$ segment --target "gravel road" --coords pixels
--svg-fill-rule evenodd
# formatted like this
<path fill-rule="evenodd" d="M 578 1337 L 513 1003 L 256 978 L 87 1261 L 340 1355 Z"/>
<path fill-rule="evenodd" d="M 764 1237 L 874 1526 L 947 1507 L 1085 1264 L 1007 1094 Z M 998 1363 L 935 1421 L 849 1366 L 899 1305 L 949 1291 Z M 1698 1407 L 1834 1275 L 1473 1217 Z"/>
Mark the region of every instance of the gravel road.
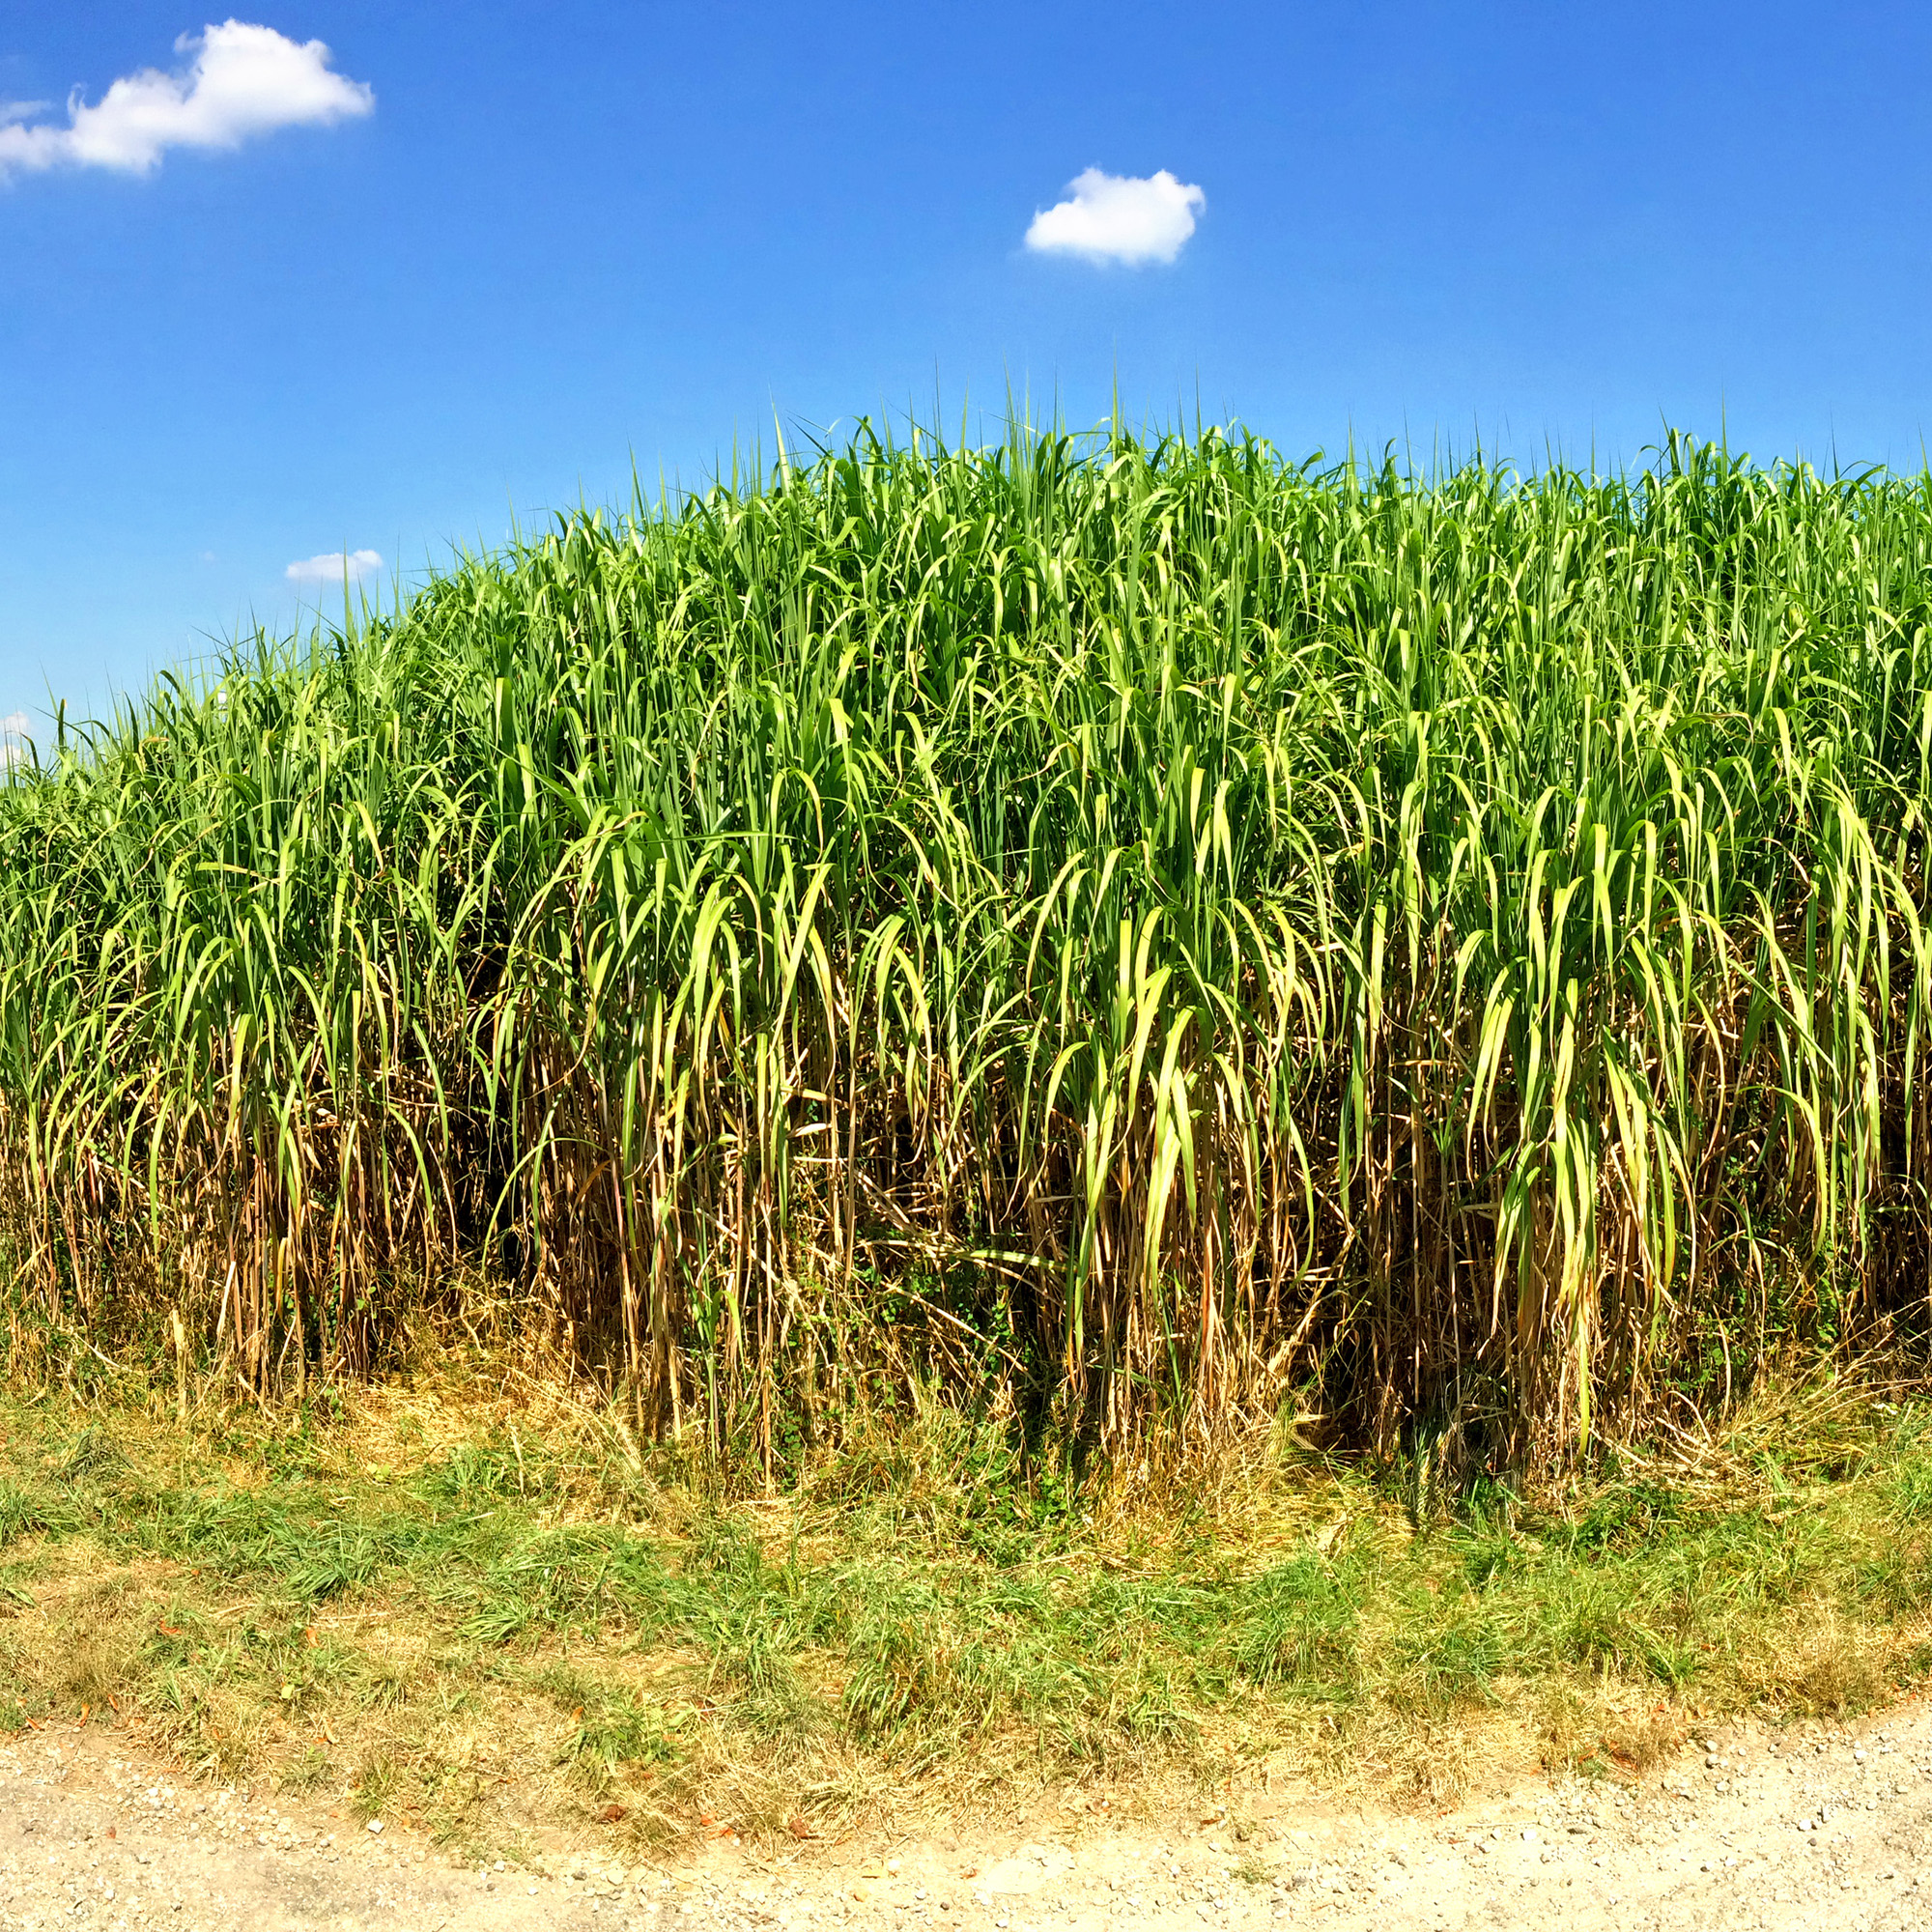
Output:
<path fill-rule="evenodd" d="M 1149 1806 L 1117 1821 L 1098 1797 L 1078 1795 L 1001 1833 L 797 1847 L 770 1857 L 724 1839 L 666 1867 L 557 1842 L 518 1865 L 464 1866 L 396 1825 L 371 1832 L 327 1807 L 193 1784 L 118 1732 L 40 1730 L 0 1745 L 0 1928 L 424 1928 L 766 1932 L 1109 1932 L 1115 1927 L 1499 1928 L 1932 1928 L 1932 1709 L 1915 1701 L 1860 1729 L 1723 1727 L 1701 1735 L 1696 1751 L 1633 1784 L 1539 1781 L 1440 1817 L 1348 1808 L 1297 1792 L 1236 1792 L 1232 1808 Z"/>

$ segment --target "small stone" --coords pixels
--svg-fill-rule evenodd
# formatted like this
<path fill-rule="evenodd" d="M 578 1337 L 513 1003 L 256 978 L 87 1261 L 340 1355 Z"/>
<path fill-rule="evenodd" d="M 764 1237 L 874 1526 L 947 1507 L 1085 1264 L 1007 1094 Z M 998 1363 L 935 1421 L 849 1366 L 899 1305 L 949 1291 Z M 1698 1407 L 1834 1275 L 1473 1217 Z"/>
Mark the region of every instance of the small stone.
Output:
<path fill-rule="evenodd" d="M 371 1834 L 380 1834 L 384 1829 L 384 1822 L 379 1819 L 371 1819 L 368 1823 L 366 1829 Z"/>

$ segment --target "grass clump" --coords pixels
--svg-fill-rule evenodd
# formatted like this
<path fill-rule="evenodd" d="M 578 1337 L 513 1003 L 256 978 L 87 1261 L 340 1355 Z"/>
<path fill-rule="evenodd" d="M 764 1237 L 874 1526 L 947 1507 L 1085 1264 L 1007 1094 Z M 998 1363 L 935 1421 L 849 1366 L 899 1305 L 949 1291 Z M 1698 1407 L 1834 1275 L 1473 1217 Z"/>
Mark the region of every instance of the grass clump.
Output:
<path fill-rule="evenodd" d="M 1031 1428 L 1122 1454 L 1150 1430 L 1240 1436 L 1292 1399 L 1329 1435 L 1390 1448 L 1426 1418 L 1468 1467 L 1733 1399 L 1785 1347 L 1832 1348 L 1919 1311 L 1927 1221 L 1925 825 L 1932 785 L 1932 479 L 1755 465 L 1677 437 L 1632 475 L 1293 464 L 1253 437 L 1014 432 L 984 450 L 873 438 L 619 516 L 584 512 L 307 641 L 238 647 L 207 680 L 170 674 L 99 725 L 67 725 L 0 785 L 0 1212 L 20 1284 L 9 1353 L 97 1377 L 142 1350 L 186 1408 L 191 1376 L 301 1396 L 380 1355 L 412 1299 L 498 1306 L 630 1390 L 628 1426 L 648 1441 L 691 1434 L 769 1480 L 883 1398 L 1002 1380 Z"/>
<path fill-rule="evenodd" d="M 1932 1533 L 1921 1520 L 1926 1407 L 1866 1385 L 1781 1384 L 1695 1449 L 1613 1462 L 1544 1489 L 1460 1495 L 1418 1522 L 1398 1471 L 1271 1454 L 1258 1441 L 1209 1466 L 1089 1482 L 1061 1502 L 1014 1492 L 1010 1514 L 1050 1518 L 1051 1534 L 974 1546 L 959 1530 L 988 1514 L 976 1481 L 942 1490 L 918 1453 L 902 1459 L 919 1497 L 881 1487 L 876 1457 L 829 1447 L 810 1482 L 765 1498 L 721 1493 L 702 1466 L 655 1458 L 647 1499 L 607 1451 L 611 1407 L 571 1389 L 448 1364 L 412 1381 L 366 1389 L 292 1455 L 288 1428 L 251 1408 L 176 1421 L 166 1401 L 96 1414 L 86 1471 L 63 1480 L 71 1507 L 23 1519 L 0 1566 L 0 1668 L 14 1723 L 86 1715 L 134 1723 L 204 1776 L 269 1776 L 479 1845 L 539 1823 L 623 1815 L 625 1832 L 661 1839 L 723 1818 L 746 1832 L 830 1829 L 881 1806 L 1004 1805 L 1045 1782 L 1208 1783 L 1285 1770 L 1431 1800 L 1534 1760 L 1629 1770 L 1670 1747 L 1698 1715 L 1834 1716 L 1864 1707 L 1932 1663 Z M 0 1484 L 26 1494 L 72 1451 L 48 1405 L 0 1401 Z M 500 1472 L 514 1415 L 526 1488 Z M 849 1503 L 850 1462 L 867 1471 L 868 1508 Z"/>

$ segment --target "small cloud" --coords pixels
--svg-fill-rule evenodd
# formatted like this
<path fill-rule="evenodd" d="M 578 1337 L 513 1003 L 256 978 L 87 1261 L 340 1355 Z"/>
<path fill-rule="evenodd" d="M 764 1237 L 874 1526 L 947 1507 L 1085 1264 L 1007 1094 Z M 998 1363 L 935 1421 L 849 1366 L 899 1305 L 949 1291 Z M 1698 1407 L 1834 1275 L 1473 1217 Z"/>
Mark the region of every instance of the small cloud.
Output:
<path fill-rule="evenodd" d="M 356 584 L 383 568 L 383 557 L 373 550 L 362 549 L 352 553 L 328 553 L 288 564 L 285 574 L 287 579 L 296 584 L 340 586 L 346 581 Z"/>
<path fill-rule="evenodd" d="M 24 711 L 15 711 L 0 718 L 0 772 L 5 772 L 27 756 L 25 742 L 30 729 L 30 718 Z"/>
<path fill-rule="evenodd" d="M 0 112 L 0 178 L 62 166 L 96 166 L 132 173 L 149 173 L 169 148 L 232 149 L 252 136 L 294 125 L 326 126 L 373 111 L 373 90 L 331 70 L 331 50 L 319 40 L 298 43 L 267 27 L 230 20 L 176 42 L 177 52 L 193 59 L 176 74 L 150 68 L 113 81 L 98 104 L 86 105 L 78 89 L 69 98 L 67 126 L 38 124 L 44 103 L 15 103 Z"/>
<path fill-rule="evenodd" d="M 1172 263 L 1194 232 L 1198 216 L 1206 208 L 1204 189 L 1181 183 L 1166 169 L 1147 178 L 1117 177 L 1090 167 L 1069 183 L 1070 197 L 1036 214 L 1025 236 L 1025 245 L 1035 252 L 1070 254 L 1094 263 L 1117 262 L 1132 266 L 1151 262 Z"/>

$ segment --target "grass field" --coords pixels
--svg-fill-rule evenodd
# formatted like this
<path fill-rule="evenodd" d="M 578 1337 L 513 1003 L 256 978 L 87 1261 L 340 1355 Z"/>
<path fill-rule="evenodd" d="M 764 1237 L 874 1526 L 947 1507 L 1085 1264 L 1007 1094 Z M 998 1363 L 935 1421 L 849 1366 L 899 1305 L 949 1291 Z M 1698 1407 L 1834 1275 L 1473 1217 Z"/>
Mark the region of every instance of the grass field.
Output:
<path fill-rule="evenodd" d="M 1745 1711 L 1776 1721 L 1861 1710 L 1932 1665 L 1932 1409 L 1874 1382 L 1781 1384 L 1740 1406 L 1720 1432 L 1555 1488 L 1430 1496 L 1411 1466 L 1255 1453 L 1065 1490 L 1026 1478 L 1001 1433 L 972 1430 L 952 1410 L 812 1456 L 783 1497 L 732 1497 L 705 1460 L 638 1450 L 623 1406 L 440 1338 L 413 1377 L 269 1418 L 250 1403 L 174 1418 L 163 1387 L 79 1411 L 60 1400 L 0 1400 L 0 1728 L 82 1716 L 128 1724 L 200 1776 L 313 1789 L 477 1849 L 544 1823 L 617 1818 L 618 1835 L 663 1843 L 711 1826 L 778 1840 L 941 1811 L 1061 1803 L 1067 1788 L 1126 1806 L 1189 1784 L 1228 1795 L 1284 1771 L 1375 1797 L 1435 1803 L 1538 1761 L 1615 1778 L 1675 1747 L 1702 1718 Z"/>
<path fill-rule="evenodd" d="M 1735 1406 L 1773 1361 L 1918 1331 L 1927 1298 L 1924 841 L 1932 775 L 1932 482 L 1757 466 L 1678 439 L 1630 476 L 1293 465 L 1253 439 L 1015 434 L 983 451 L 857 441 L 620 516 L 583 513 L 305 641 L 242 645 L 208 678 L 165 677 L 101 724 L 66 727 L 0 789 L 0 1174 L 14 1372 L 83 1379 L 136 1361 L 186 1393 L 217 1379 L 297 1401 L 370 1366 L 412 1308 L 489 1306 L 621 1395 L 640 1441 L 689 1440 L 766 1487 L 893 1401 L 1000 1414 L 1023 1451 L 1131 1459 L 1142 1442 L 1237 1440 L 1285 1417 L 1308 1439 L 1419 1455 L 1458 1478 Z"/>

